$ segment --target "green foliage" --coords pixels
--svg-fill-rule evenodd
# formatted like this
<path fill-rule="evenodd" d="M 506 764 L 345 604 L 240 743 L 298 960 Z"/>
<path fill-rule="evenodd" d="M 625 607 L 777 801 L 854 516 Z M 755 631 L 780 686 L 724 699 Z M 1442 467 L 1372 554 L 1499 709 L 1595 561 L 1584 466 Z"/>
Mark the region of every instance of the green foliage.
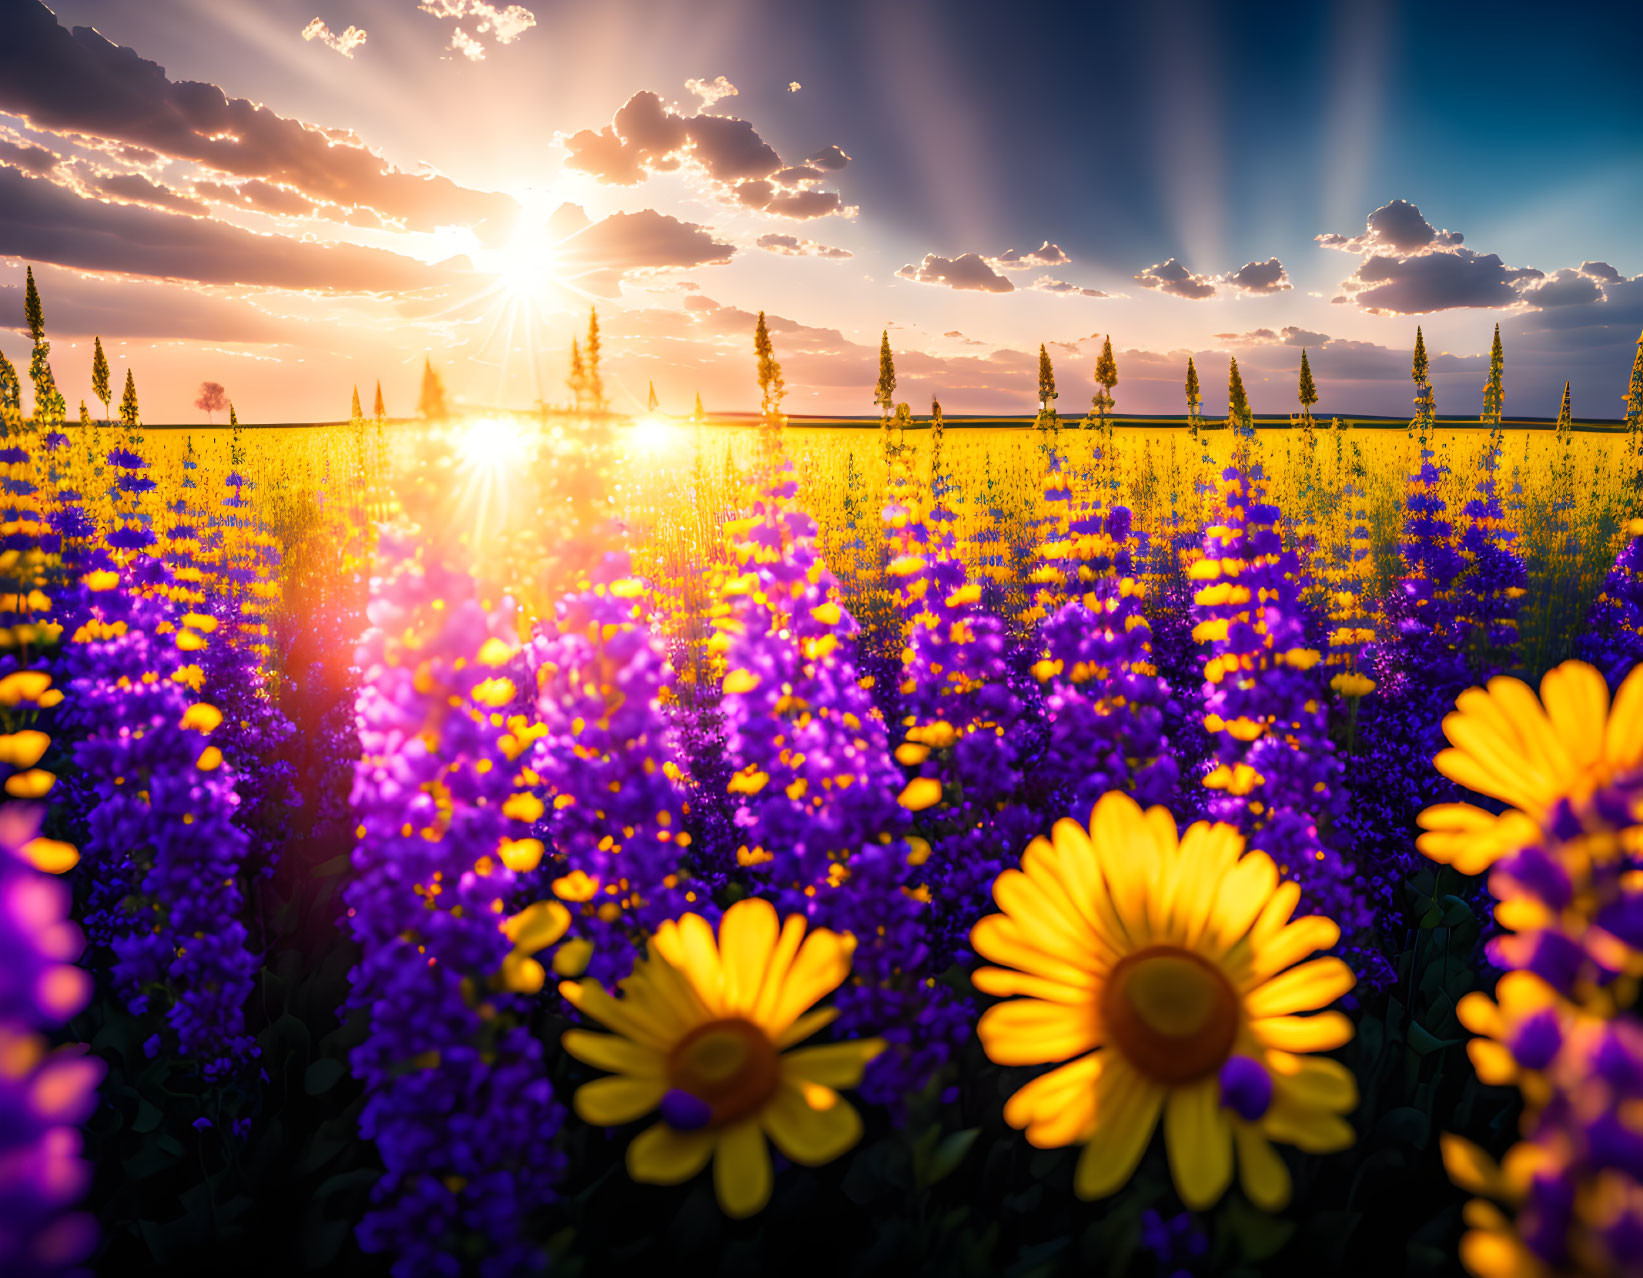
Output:
<path fill-rule="evenodd" d="M 894 407 L 895 402 L 894 397 L 897 381 L 887 330 L 883 330 L 880 346 L 878 376 L 873 402 L 881 409 L 881 418 L 888 419 Z"/>
<path fill-rule="evenodd" d="M 84 399 L 81 399 L 79 409 L 79 425 L 83 428 L 95 426 Z"/>
<path fill-rule="evenodd" d="M 94 395 L 104 406 L 104 418 L 108 416 L 108 407 L 111 397 L 110 368 L 100 340 L 100 335 L 94 338 L 94 349 L 92 369 L 92 388 Z"/>
<path fill-rule="evenodd" d="M 1250 437 L 1253 433 L 1253 415 L 1235 357 L 1230 360 L 1228 387 L 1228 407 L 1227 424 L 1228 428 Z"/>
<path fill-rule="evenodd" d="M 761 392 L 761 410 L 767 423 L 779 424 L 780 404 L 785 394 L 785 386 L 780 365 L 775 356 L 764 313 L 762 309 L 758 314 L 755 333 L 755 347 L 758 382 Z"/>
<path fill-rule="evenodd" d="M 6 356 L 0 351 L 0 409 L 20 412 L 20 381 L 15 368 Z"/>
<path fill-rule="evenodd" d="M 1189 434 L 1196 437 L 1202 425 L 1201 413 L 1202 397 L 1200 382 L 1193 358 L 1189 355 L 1185 388 L 1187 411 L 1187 422 Z"/>
<path fill-rule="evenodd" d="M 1417 386 L 1414 401 L 1415 414 L 1410 423 L 1409 433 L 1424 441 L 1430 438 L 1436 423 L 1435 396 L 1429 377 L 1429 364 L 1422 329 L 1418 326 L 1412 362 L 1412 378 Z"/>
<path fill-rule="evenodd" d="M 1491 351 L 1488 379 L 1484 388 L 1483 408 L 1480 417 L 1481 422 L 1498 424 L 1501 420 L 1503 408 L 1503 349 L 1498 321 L 1495 327 Z"/>
<path fill-rule="evenodd" d="M 1572 432 L 1571 393 L 1570 381 L 1566 380 L 1559 415 L 1556 422 L 1556 432 L 1561 437 L 1568 437 Z"/>
<path fill-rule="evenodd" d="M 40 427 L 49 427 L 64 422 L 67 410 L 66 401 L 58 389 L 49 363 L 50 343 L 46 340 L 42 304 L 30 266 L 27 270 L 25 302 L 25 320 L 33 341 L 30 375 L 34 390 L 33 422 Z"/>
<path fill-rule="evenodd" d="M 1298 399 L 1302 407 L 1302 416 L 1310 421 L 1312 406 L 1316 404 L 1319 398 L 1310 367 L 1306 349 L 1303 348 L 1300 367 L 1298 389 Z"/>
<path fill-rule="evenodd" d="M 133 371 L 128 368 L 124 391 L 120 405 L 119 420 L 122 426 L 126 428 L 128 433 L 140 427 L 140 413 L 137 392 L 135 387 Z"/>

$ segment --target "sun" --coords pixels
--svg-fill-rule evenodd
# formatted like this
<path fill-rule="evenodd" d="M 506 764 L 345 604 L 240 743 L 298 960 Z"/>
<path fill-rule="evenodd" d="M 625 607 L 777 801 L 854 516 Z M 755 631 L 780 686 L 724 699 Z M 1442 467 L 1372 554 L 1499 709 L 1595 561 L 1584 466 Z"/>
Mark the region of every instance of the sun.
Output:
<path fill-rule="evenodd" d="M 627 431 L 628 440 L 635 451 L 651 456 L 656 456 L 670 452 L 676 447 L 680 439 L 679 431 L 671 421 L 654 414 L 650 414 L 635 419 Z"/>
<path fill-rule="evenodd" d="M 537 313 L 556 308 L 563 283 L 555 246 L 543 229 L 526 222 L 509 240 L 506 245 L 489 255 L 488 267 L 494 275 L 501 292 L 512 302 Z"/>

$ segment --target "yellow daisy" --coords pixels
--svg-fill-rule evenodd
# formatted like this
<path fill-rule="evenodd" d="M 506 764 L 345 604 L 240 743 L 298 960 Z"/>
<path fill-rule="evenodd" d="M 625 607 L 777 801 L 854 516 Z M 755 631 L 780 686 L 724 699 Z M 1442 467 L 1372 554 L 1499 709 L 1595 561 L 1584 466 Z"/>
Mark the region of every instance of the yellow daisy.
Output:
<path fill-rule="evenodd" d="M 1577 1010 L 1560 998 L 1544 980 L 1528 970 L 1506 972 L 1498 982 L 1493 1000 L 1479 990 L 1468 993 L 1457 1003 L 1457 1016 L 1463 1026 L 1478 1036 L 1468 1043 L 1468 1052 L 1480 1081 L 1496 1086 L 1517 1085 L 1531 1105 L 1544 1104 L 1550 1092 L 1544 1074 L 1580 1019 Z"/>
<path fill-rule="evenodd" d="M 1168 1159 L 1181 1199 L 1194 1210 L 1214 1204 L 1231 1182 L 1235 1149 L 1242 1187 L 1256 1205 L 1275 1210 L 1290 1198 L 1290 1176 L 1272 1140 L 1320 1154 L 1349 1146 L 1354 1133 L 1342 1116 L 1356 1104 L 1355 1079 L 1335 1060 L 1301 1055 L 1336 1048 L 1351 1039 L 1351 1023 L 1337 1010 L 1306 1017 L 1353 988 L 1353 974 L 1339 958 L 1302 959 L 1339 941 L 1339 926 L 1318 915 L 1290 921 L 1300 893 L 1263 852 L 1246 854 L 1235 828 L 1199 822 L 1179 837 L 1173 816 L 1161 806 L 1143 812 L 1127 794 L 1109 793 L 1095 806 L 1089 831 L 1067 819 L 1026 849 L 1020 869 L 1002 872 L 993 889 L 1002 912 L 981 919 L 971 933 L 976 952 L 1002 966 L 977 969 L 973 983 L 986 994 L 1018 997 L 987 1009 L 977 1029 L 987 1055 L 1004 1066 L 1069 1062 L 1027 1084 L 1006 1103 L 1003 1117 L 1041 1148 L 1083 1143 L 1074 1188 L 1085 1199 L 1109 1195 L 1127 1183 L 1162 1117 Z"/>
<path fill-rule="evenodd" d="M 836 1089 L 857 1086 L 866 1064 L 885 1047 L 880 1038 L 792 1049 L 836 1018 L 837 1008 L 810 1009 L 845 980 L 851 967 L 855 938 L 820 929 L 809 932 L 802 914 L 779 923 L 775 909 L 763 899 L 746 899 L 724 912 L 716 939 L 709 923 L 696 913 L 663 923 L 651 939 L 650 954 L 621 985 L 623 997 L 615 1000 L 592 979 L 560 984 L 562 995 L 583 1013 L 615 1031 L 614 1036 L 569 1029 L 561 1041 L 571 1056 L 614 1074 L 582 1086 L 574 1096 L 574 1110 L 586 1122 L 607 1126 L 626 1123 L 659 1109 L 661 1120 L 632 1141 L 626 1161 L 636 1182 L 679 1184 L 713 1161 L 717 1197 L 726 1214 L 744 1218 L 762 1209 L 772 1192 L 772 1169 L 766 1137 L 792 1162 L 815 1167 L 838 1157 L 859 1140 L 862 1120 Z"/>
<path fill-rule="evenodd" d="M 1433 762 L 1440 773 L 1468 789 L 1510 805 L 1500 817 L 1468 803 L 1434 805 L 1421 813 L 1418 847 L 1427 857 L 1470 874 L 1480 873 L 1548 828 L 1560 800 L 1579 804 L 1619 776 L 1643 766 L 1643 665 L 1632 672 L 1616 693 L 1612 707 L 1604 677 L 1588 664 L 1570 660 L 1548 672 L 1541 681 L 1539 701 L 1522 681 L 1500 676 L 1462 693 L 1442 726 L 1453 747 L 1439 752 Z"/>

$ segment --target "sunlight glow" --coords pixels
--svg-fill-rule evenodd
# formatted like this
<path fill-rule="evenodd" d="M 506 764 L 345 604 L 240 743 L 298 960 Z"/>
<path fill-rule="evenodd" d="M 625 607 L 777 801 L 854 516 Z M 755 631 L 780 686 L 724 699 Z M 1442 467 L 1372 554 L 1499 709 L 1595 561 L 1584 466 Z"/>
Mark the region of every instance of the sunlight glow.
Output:
<path fill-rule="evenodd" d="M 681 433 L 674 423 L 662 417 L 653 414 L 636 419 L 627 432 L 629 441 L 638 452 L 653 456 L 671 452 L 681 442 Z"/>

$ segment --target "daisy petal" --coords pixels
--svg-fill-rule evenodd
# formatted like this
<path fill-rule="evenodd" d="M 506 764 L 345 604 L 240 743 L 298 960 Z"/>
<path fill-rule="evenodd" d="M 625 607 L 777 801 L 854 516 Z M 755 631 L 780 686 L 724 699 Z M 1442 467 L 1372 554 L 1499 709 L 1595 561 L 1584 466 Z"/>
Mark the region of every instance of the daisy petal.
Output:
<path fill-rule="evenodd" d="M 1074 1188 L 1079 1197 L 1089 1200 L 1108 1196 L 1123 1186 L 1130 1178 L 1154 1132 L 1165 1095 L 1164 1089 L 1139 1077 L 1131 1067 L 1116 1060 L 1107 1063 L 1096 1085 L 1095 1128 L 1079 1159 L 1075 1174 Z"/>
<path fill-rule="evenodd" d="M 616 1126 L 636 1119 L 656 1108 L 668 1088 L 661 1075 L 651 1078 L 635 1078 L 623 1075 L 614 1075 L 589 1082 L 576 1090 L 574 1101 L 576 1114 L 584 1121 L 597 1126 Z"/>
<path fill-rule="evenodd" d="M 713 1151 L 714 1135 L 711 1130 L 679 1131 L 664 1123 L 657 1123 L 637 1136 L 627 1150 L 628 1173 L 635 1182 L 665 1185 L 678 1184 L 698 1173 L 706 1164 Z"/>
<path fill-rule="evenodd" d="M 858 1141 L 862 1132 L 862 1122 L 854 1107 L 834 1096 L 834 1103 L 824 1109 L 813 1108 L 796 1087 L 782 1085 L 760 1115 L 761 1124 L 781 1153 L 794 1162 L 806 1166 L 819 1166 L 839 1157 Z"/>
<path fill-rule="evenodd" d="M 1230 1118 L 1221 1107 L 1219 1080 L 1213 1077 L 1172 1091 L 1167 1101 L 1164 1120 L 1166 1145 L 1173 1178 L 1182 1201 L 1191 1210 L 1205 1210 L 1223 1195 L 1232 1175 L 1232 1143 Z"/>
<path fill-rule="evenodd" d="M 741 1219 L 755 1214 L 765 1206 L 772 1192 L 773 1176 L 769 1152 L 763 1131 L 756 1119 L 748 1119 L 727 1128 L 718 1134 L 714 1157 L 714 1181 L 720 1207 L 732 1218 Z"/>

